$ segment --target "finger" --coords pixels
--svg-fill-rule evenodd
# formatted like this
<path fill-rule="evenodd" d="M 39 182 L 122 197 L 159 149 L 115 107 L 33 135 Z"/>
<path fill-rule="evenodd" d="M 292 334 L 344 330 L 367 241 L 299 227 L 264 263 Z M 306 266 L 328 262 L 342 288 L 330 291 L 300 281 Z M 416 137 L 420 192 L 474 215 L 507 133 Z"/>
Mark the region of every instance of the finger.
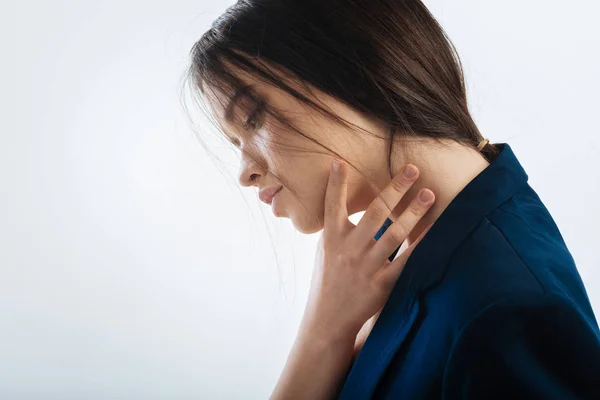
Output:
<path fill-rule="evenodd" d="M 391 290 L 395 284 L 398 278 L 404 269 L 411 254 L 430 229 L 434 223 L 430 223 L 423 231 L 417 239 L 391 262 L 387 258 L 384 266 L 377 274 L 377 278 L 385 288 Z"/>
<path fill-rule="evenodd" d="M 343 162 L 339 162 L 339 170 L 335 170 L 335 159 L 331 165 L 328 183 L 326 188 L 324 214 L 324 225 L 330 232 L 332 228 L 336 231 L 342 228 L 345 220 L 348 220 L 348 216 L 346 204 L 347 194 L 347 171 Z"/>
<path fill-rule="evenodd" d="M 389 227 L 369 251 L 370 253 L 369 257 L 378 265 L 382 265 L 385 261 L 396 248 L 401 245 L 421 219 L 434 203 L 435 196 L 431 190 L 424 188 L 419 191 L 415 197 L 401 215 Z"/>
<path fill-rule="evenodd" d="M 352 235 L 356 235 L 353 239 L 356 244 L 363 247 L 372 243 L 372 239 L 397 205 L 419 176 L 419 171 L 417 167 L 411 164 L 407 164 L 392 180 L 371 203 L 355 228 Z"/>

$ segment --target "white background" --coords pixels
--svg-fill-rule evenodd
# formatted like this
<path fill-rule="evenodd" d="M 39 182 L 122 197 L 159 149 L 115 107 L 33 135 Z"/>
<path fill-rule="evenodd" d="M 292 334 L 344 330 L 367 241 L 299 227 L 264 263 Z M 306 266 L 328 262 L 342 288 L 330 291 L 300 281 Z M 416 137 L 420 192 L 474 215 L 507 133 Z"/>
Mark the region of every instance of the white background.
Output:
<path fill-rule="evenodd" d="M 270 395 L 292 345 L 306 299 L 317 236 L 297 233 L 288 219 L 277 220 L 257 197 L 255 188 L 237 188 L 237 159 L 223 148 L 212 147 L 221 161 L 210 159 L 196 140 L 179 101 L 180 82 L 191 46 L 231 2 L 173 0 L 169 1 L 2 1 L 0 17 L 2 51 L 0 111 L 0 399 L 265 399 Z M 530 1 L 431 0 L 427 4 L 456 45 L 464 63 L 473 113 L 484 135 L 494 142 L 509 142 L 527 171 L 532 185 L 553 215 L 576 261 L 596 313 L 600 316 L 600 220 L 598 98 L 600 91 L 600 29 L 597 20 L 600 10 L 598 1 Z"/>

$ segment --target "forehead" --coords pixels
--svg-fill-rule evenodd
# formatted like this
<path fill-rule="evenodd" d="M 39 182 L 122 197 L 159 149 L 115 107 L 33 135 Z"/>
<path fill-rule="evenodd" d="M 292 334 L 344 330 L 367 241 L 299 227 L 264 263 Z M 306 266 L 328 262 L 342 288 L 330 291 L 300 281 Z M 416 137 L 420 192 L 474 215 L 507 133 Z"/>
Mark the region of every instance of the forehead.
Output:
<path fill-rule="evenodd" d="M 248 106 L 251 101 L 257 99 L 257 87 L 260 83 L 258 80 L 248 74 L 237 71 L 234 73 L 230 70 L 234 78 L 226 81 L 220 81 L 216 79 L 210 82 L 203 82 L 203 95 L 206 104 L 210 110 L 213 116 L 222 128 L 233 125 L 235 105 L 239 106 Z"/>
<path fill-rule="evenodd" d="M 285 118 L 293 115 L 297 117 L 299 113 L 312 112 L 311 107 L 305 107 L 302 101 L 293 94 L 262 76 L 257 72 L 249 72 L 233 66 L 227 61 L 223 61 L 227 74 L 233 76 L 224 82 L 216 79 L 224 74 L 217 74 L 217 77 L 210 82 L 204 81 L 204 94 L 213 115 L 220 126 L 221 131 L 230 139 L 234 137 L 240 123 L 242 123 L 239 109 L 249 113 L 258 100 L 265 101 L 271 111 L 277 112 L 279 116 Z M 341 105 L 336 100 L 289 72 L 283 67 L 278 67 L 264 60 L 248 59 L 256 66 L 298 93 L 332 112 L 342 111 L 336 107 Z"/>
<path fill-rule="evenodd" d="M 254 71 L 247 71 L 234 65 L 229 60 L 225 59 L 220 61 L 230 77 L 226 78 L 227 82 L 210 82 L 205 82 L 206 91 L 205 95 L 212 110 L 220 120 L 229 122 L 233 105 L 242 103 L 246 100 L 252 101 L 261 97 L 267 100 L 281 99 L 285 96 L 292 96 L 283 89 L 277 86 L 267 78 Z M 277 66 L 263 59 L 258 60 L 252 57 L 242 55 L 246 60 L 269 75 L 280 80 L 297 91 L 307 96 L 308 93 L 298 79 L 294 79 L 292 74 L 283 67 Z"/>

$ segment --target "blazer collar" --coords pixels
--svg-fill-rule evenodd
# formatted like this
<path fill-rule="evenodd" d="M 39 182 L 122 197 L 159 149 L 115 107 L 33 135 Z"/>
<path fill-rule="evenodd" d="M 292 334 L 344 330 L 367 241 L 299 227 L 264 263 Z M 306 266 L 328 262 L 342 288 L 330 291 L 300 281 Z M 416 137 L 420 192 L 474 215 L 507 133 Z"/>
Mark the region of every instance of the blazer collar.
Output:
<path fill-rule="evenodd" d="M 477 176 L 463 188 L 440 215 L 408 259 L 406 264 L 378 318 L 347 376 L 338 399 L 342 400 L 355 399 L 369 399 L 385 369 L 410 330 L 418 314 L 419 307 L 418 294 L 440 281 L 447 263 L 453 252 L 484 217 L 501 204 L 512 197 L 529 179 L 508 143 L 495 143 L 501 153 Z M 376 241 L 380 238 L 392 221 L 389 218 L 375 236 Z M 395 255 L 398 249 L 390 257 L 390 261 Z"/>

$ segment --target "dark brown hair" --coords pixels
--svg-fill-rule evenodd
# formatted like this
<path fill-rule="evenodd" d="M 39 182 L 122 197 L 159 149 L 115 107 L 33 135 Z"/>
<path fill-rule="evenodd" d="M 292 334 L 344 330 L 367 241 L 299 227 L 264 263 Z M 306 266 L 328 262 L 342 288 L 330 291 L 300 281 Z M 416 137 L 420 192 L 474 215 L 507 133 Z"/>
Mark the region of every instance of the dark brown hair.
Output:
<path fill-rule="evenodd" d="M 449 139 L 475 148 L 483 138 L 469 112 L 462 66 L 457 51 L 440 25 L 420 0 L 240 0 L 218 17 L 191 50 L 191 63 L 188 73 L 194 87 L 203 95 L 207 89 L 217 90 L 229 98 L 244 86 L 230 66 L 240 69 L 283 90 L 309 106 L 345 125 L 350 124 L 291 87 L 266 65 L 275 66 L 299 82 L 306 83 L 357 110 L 389 125 L 389 141 L 397 134 L 403 139 L 425 137 L 437 139 Z M 498 149 L 490 142 L 481 152 L 489 162 L 498 154 Z M 267 109 L 277 120 L 289 126 L 285 117 Z M 390 145 L 387 162 L 390 168 L 392 149 Z"/>

